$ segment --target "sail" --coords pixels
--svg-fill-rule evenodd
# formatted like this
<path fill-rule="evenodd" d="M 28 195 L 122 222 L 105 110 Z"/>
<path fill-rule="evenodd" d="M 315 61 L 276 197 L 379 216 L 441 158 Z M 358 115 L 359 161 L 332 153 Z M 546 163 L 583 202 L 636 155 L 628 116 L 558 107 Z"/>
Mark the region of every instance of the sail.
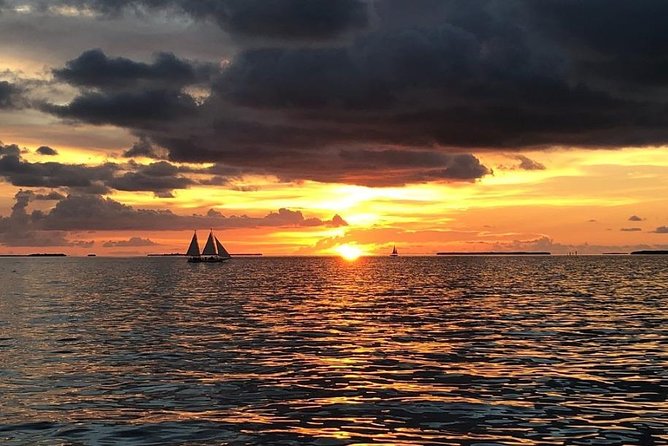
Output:
<path fill-rule="evenodd" d="M 216 249 L 214 243 L 214 238 L 212 233 L 210 233 L 205 246 L 202 252 L 202 255 L 207 256 L 214 256 L 217 254 Z"/>
<path fill-rule="evenodd" d="M 222 257 L 227 258 L 231 257 L 230 255 L 224 247 L 217 238 L 215 238 L 216 248 L 217 246 L 218 255 Z"/>
<path fill-rule="evenodd" d="M 196 233 L 193 236 L 192 240 L 186 254 L 188 256 L 195 257 L 200 256 L 200 251 Z"/>
<path fill-rule="evenodd" d="M 395 245 L 393 248 L 392 254 L 395 255 L 399 254 L 398 253 Z"/>

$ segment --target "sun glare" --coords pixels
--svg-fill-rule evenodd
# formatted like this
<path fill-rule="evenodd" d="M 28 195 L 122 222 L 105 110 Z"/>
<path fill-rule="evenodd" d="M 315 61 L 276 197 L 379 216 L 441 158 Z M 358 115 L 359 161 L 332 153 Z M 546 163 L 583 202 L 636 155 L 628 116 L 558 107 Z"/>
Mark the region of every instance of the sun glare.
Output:
<path fill-rule="evenodd" d="M 342 245 L 336 248 L 336 252 L 343 258 L 349 261 L 353 261 L 357 259 L 362 255 L 363 255 L 363 251 L 358 247 L 353 245 L 345 244 L 347 245 Z"/>

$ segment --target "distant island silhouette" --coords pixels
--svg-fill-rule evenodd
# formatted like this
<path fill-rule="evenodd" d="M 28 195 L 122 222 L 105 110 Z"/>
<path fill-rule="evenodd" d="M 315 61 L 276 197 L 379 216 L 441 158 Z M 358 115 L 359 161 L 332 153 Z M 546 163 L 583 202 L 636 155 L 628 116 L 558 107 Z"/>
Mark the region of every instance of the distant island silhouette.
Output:
<path fill-rule="evenodd" d="M 631 252 L 631 255 L 668 255 L 668 250 L 642 250 L 638 251 L 635 251 Z"/>

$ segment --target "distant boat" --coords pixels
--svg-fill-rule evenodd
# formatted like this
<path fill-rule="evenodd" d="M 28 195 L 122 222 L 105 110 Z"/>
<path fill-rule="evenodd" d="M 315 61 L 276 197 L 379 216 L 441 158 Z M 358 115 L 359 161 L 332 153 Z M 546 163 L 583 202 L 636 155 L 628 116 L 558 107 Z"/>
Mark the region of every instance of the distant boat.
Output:
<path fill-rule="evenodd" d="M 398 252 L 396 248 L 396 245 L 394 245 L 393 248 L 393 250 L 391 254 L 389 255 L 392 257 L 396 257 L 398 256 Z"/>
<path fill-rule="evenodd" d="M 200 254 L 200 251 L 196 231 L 195 231 L 186 255 L 189 257 L 188 262 L 193 263 L 218 263 L 223 262 L 231 258 L 230 255 L 220 242 L 214 235 L 212 229 L 203 250 Z"/>
<path fill-rule="evenodd" d="M 87 255 L 89 257 L 96 257 L 96 254 L 92 253 Z"/>

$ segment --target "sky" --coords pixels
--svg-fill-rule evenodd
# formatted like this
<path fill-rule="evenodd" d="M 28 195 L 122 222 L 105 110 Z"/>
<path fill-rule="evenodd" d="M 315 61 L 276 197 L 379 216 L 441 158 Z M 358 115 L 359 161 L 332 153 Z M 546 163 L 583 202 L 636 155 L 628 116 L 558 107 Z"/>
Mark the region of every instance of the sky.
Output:
<path fill-rule="evenodd" d="M 442 251 L 550 251 L 556 254 L 622 252 L 643 249 L 668 249 L 668 54 L 668 2 L 657 0 L 202 0 L 0 0 L 0 253 L 64 252 L 70 255 L 136 255 L 184 252 L 195 228 L 202 238 L 212 228 L 230 252 L 272 255 L 327 255 L 356 250 L 369 255 L 388 255 L 394 244 L 403 255 L 427 255 Z"/>

